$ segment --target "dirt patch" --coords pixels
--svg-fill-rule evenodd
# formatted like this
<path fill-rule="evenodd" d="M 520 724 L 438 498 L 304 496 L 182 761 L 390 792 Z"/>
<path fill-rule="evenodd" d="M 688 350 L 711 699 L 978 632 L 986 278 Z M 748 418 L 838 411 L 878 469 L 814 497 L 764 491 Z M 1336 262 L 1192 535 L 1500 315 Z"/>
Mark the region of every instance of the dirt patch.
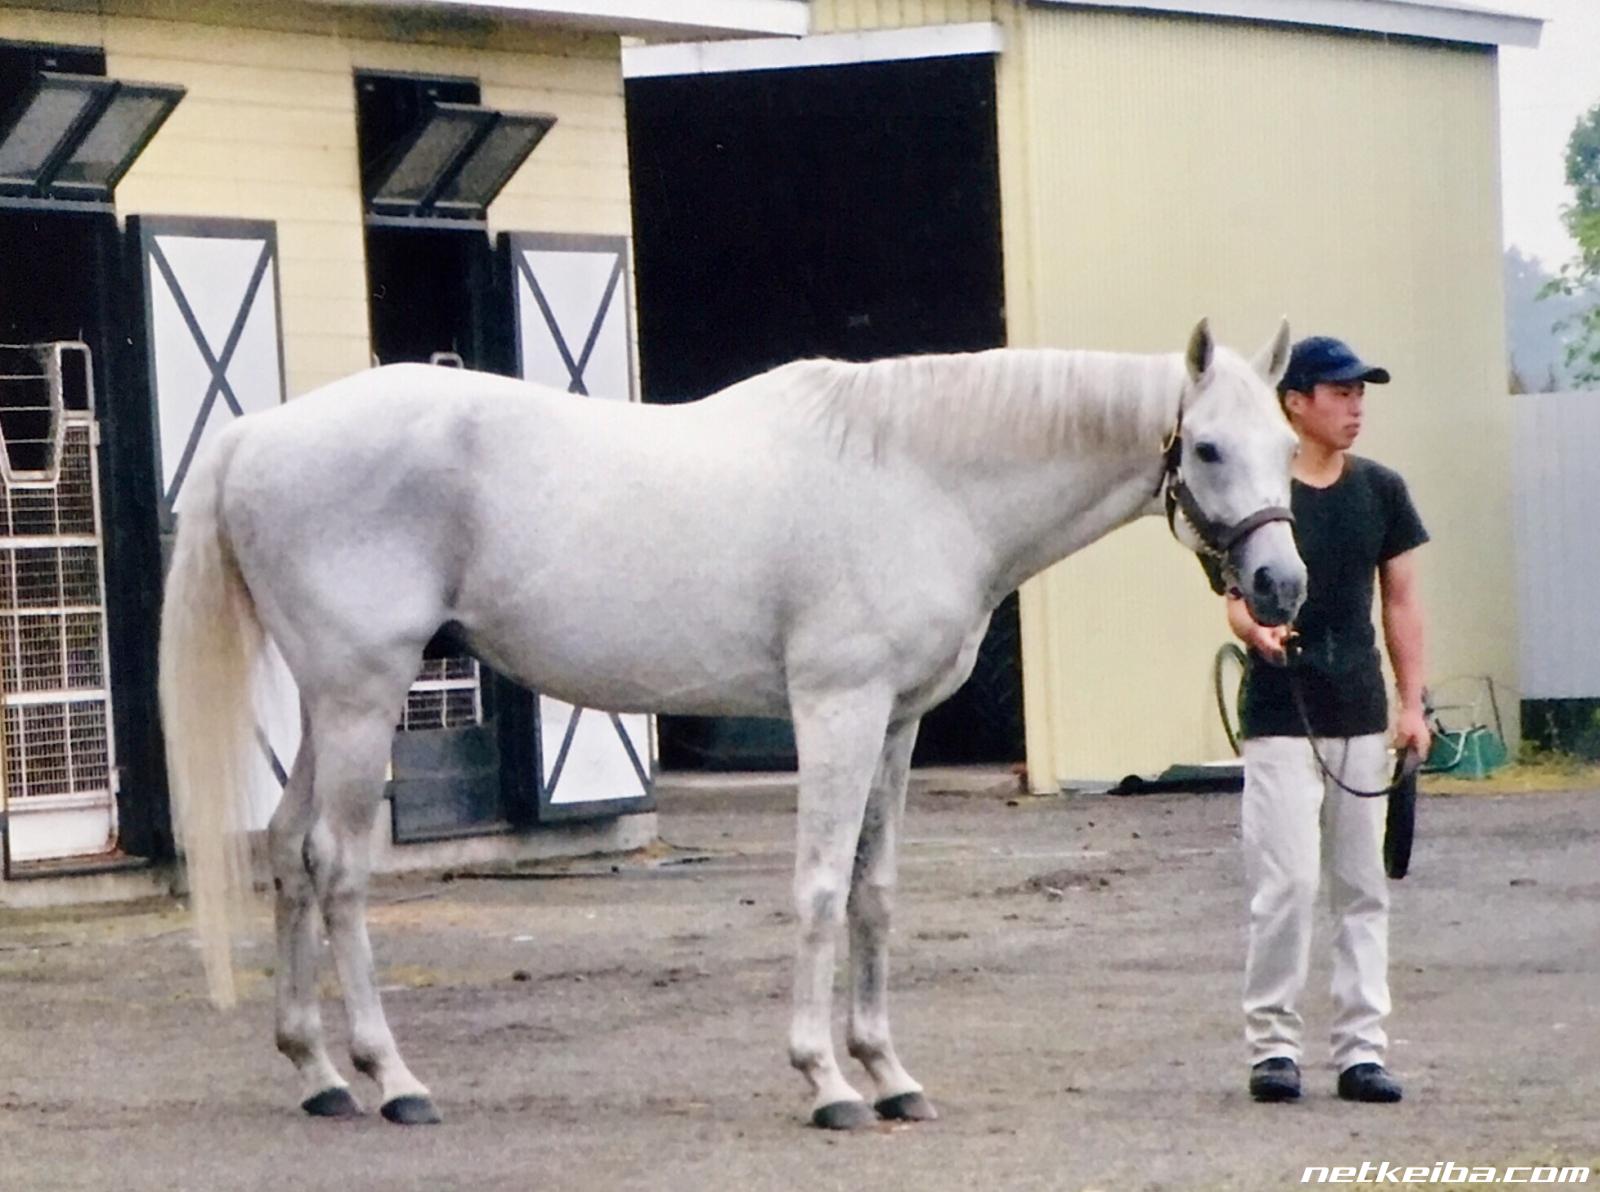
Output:
<path fill-rule="evenodd" d="M 1128 878 L 1133 871 L 1121 865 L 1090 865 L 1086 864 L 1057 868 L 1030 876 L 1019 883 L 1002 887 L 995 892 L 1003 895 L 1026 894 L 1038 894 L 1050 899 L 1060 899 L 1070 891 L 1086 890 L 1095 892 L 1108 890 L 1116 883 Z"/>

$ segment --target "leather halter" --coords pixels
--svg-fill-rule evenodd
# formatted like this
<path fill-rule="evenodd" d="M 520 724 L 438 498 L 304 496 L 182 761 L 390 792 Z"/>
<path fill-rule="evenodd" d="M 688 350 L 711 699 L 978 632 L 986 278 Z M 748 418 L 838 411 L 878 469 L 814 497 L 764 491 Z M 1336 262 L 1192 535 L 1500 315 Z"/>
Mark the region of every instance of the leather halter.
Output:
<path fill-rule="evenodd" d="M 1199 505 L 1182 476 L 1182 409 L 1163 446 L 1163 469 L 1157 491 L 1164 489 L 1165 511 L 1170 530 L 1177 537 L 1177 518 L 1181 516 L 1200 543 L 1200 553 L 1217 560 L 1225 560 L 1232 548 L 1257 528 L 1274 521 L 1294 522 L 1293 514 L 1287 507 L 1268 505 L 1231 524 L 1213 519 Z"/>

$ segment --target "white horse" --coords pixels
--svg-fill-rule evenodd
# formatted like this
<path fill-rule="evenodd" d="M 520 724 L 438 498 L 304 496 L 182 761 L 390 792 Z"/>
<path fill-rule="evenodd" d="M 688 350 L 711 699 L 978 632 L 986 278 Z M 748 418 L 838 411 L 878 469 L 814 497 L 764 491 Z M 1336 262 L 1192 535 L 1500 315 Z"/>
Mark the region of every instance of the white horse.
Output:
<path fill-rule="evenodd" d="M 1214 342 L 1202 321 L 1183 354 L 1146 355 L 1017 349 L 855 364 L 816 360 L 788 364 L 698 402 L 673 408 L 579 399 L 503 377 L 407 364 L 375 369 L 235 423 L 219 434 L 187 484 L 161 628 L 161 694 L 170 772 L 211 994 L 231 1003 L 230 900 L 249 880 L 240 862 L 242 766 L 254 744 L 248 689 L 264 631 L 278 646 L 300 690 L 303 741 L 267 835 L 276 897 L 276 1045 L 297 1067 L 306 1112 L 339 1117 L 361 1111 L 325 1047 L 315 988 L 320 919 L 326 925 L 349 1017 L 353 1066 L 378 1082 L 384 1117 L 406 1124 L 439 1120 L 429 1093 L 403 1062 L 379 1002 L 365 918 L 370 843 L 394 727 L 426 642 L 451 621 L 485 662 L 531 687 L 577 704 L 621 711 L 792 717 L 800 785 L 794 893 L 799 925 L 789 1056 L 813 1089 L 812 1122 L 835 1129 L 935 1114 L 891 1045 L 886 999 L 887 939 L 907 769 L 920 718 L 966 680 L 993 607 L 1022 581 L 1135 517 L 1160 509 L 1163 484 L 1183 497 L 1173 530 L 1188 546 L 1226 555 L 1227 574 L 1265 624 L 1292 619 L 1306 582 L 1285 516 L 1294 439 L 1271 392 L 1289 354 L 1286 324 L 1252 364 Z M 836 934 L 848 916 L 852 978 L 847 1050 L 865 1066 L 876 1096 L 869 1105 L 840 1072 L 830 1027 Z"/>

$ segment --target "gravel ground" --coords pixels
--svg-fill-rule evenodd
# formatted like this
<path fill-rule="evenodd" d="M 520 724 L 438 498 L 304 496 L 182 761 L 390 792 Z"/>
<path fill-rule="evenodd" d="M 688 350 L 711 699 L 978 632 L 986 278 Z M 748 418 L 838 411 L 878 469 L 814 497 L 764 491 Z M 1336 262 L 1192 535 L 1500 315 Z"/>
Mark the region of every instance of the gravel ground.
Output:
<path fill-rule="evenodd" d="M 29 914 L 0 911 L 0 1189 L 739 1189 L 1277 1189 L 1298 1186 L 1305 1165 L 1591 1163 L 1600 1158 L 1592 1111 L 1600 1092 L 1595 791 L 1424 799 L 1412 875 L 1395 887 L 1393 1067 L 1407 1084 L 1403 1105 L 1353 1106 L 1335 1100 L 1323 1044 L 1328 1018 L 1325 934 L 1317 948 L 1307 1019 L 1315 1047 L 1301 1104 L 1263 1107 L 1249 1101 L 1238 1004 L 1244 920 L 1235 795 L 1057 796 L 917 793 L 908 817 L 891 986 L 899 1050 L 943 1113 L 940 1122 L 835 1136 L 805 1127 L 806 1090 L 786 1062 L 792 798 L 782 789 L 701 788 L 663 796 L 663 848 L 642 856 L 495 875 L 480 873 L 385 881 L 375 890 L 371 924 L 391 1021 L 411 1066 L 433 1090 L 446 1124 L 405 1131 L 373 1115 L 351 1122 L 312 1121 L 298 1112 L 290 1066 L 273 1051 L 267 925 L 239 950 L 247 996 L 229 1015 L 209 1008 L 183 912 L 173 904 Z M 343 1026 L 330 976 L 326 1014 L 336 1036 Z"/>

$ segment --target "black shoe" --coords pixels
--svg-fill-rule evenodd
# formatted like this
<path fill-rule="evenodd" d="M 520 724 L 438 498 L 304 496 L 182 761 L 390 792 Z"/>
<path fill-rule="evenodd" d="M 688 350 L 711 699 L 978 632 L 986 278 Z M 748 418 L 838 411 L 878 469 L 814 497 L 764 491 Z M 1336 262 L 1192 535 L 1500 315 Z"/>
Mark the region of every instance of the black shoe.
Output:
<path fill-rule="evenodd" d="M 1249 1083 L 1250 1094 L 1255 1100 L 1263 1102 L 1279 1102 L 1297 1100 L 1301 1095 L 1301 1073 L 1295 1061 L 1286 1057 L 1274 1057 L 1255 1064 L 1252 1068 Z"/>
<path fill-rule="evenodd" d="M 1394 1103 L 1402 1100 L 1402 1087 L 1380 1064 L 1369 1062 L 1351 1066 L 1339 1074 L 1337 1090 L 1339 1098 L 1349 1101 L 1376 1103 Z"/>

